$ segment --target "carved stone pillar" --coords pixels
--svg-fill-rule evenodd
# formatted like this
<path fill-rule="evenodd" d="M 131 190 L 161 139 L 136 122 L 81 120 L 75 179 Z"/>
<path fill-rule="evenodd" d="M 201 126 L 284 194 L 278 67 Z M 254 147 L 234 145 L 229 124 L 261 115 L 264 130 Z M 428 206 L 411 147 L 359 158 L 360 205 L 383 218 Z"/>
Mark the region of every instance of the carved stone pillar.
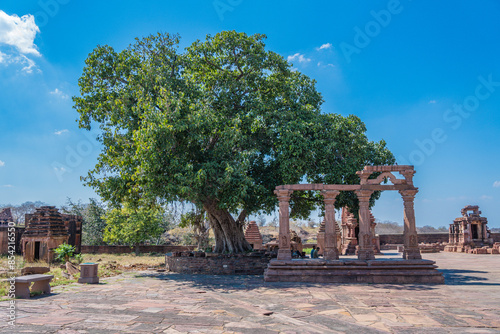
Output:
<path fill-rule="evenodd" d="M 276 190 L 275 193 L 277 195 L 279 202 L 279 238 L 278 247 L 279 247 L 277 259 L 280 260 L 291 260 L 290 238 L 289 221 L 289 202 L 292 191 L 288 190 Z"/>
<path fill-rule="evenodd" d="M 359 200 L 359 241 L 358 260 L 371 260 L 375 259 L 373 245 L 372 241 L 371 226 L 371 219 L 370 214 L 369 203 L 370 197 L 373 191 L 369 190 L 357 190 L 356 194 Z"/>
<path fill-rule="evenodd" d="M 339 191 L 333 190 L 328 190 L 322 192 L 324 198 L 325 208 L 325 241 L 324 260 L 339 260 L 339 255 L 337 241 L 335 215 L 335 209 L 334 205 Z"/>
<path fill-rule="evenodd" d="M 418 238 L 416 228 L 414 208 L 414 198 L 418 190 L 414 189 L 412 190 L 400 190 L 399 192 L 402 196 L 404 203 L 404 244 L 403 259 L 421 259 L 420 251 L 418 245 Z"/>

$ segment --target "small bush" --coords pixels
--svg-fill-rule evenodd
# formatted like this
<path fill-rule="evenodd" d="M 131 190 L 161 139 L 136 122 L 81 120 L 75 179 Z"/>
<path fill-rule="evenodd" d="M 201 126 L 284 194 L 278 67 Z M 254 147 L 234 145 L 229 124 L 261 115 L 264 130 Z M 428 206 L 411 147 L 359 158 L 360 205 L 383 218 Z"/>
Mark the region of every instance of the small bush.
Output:
<path fill-rule="evenodd" d="M 56 255 L 57 253 L 56 259 L 62 262 L 68 262 L 70 258 L 74 256 L 75 249 L 74 246 L 69 245 L 69 244 L 64 243 L 58 246 L 55 250 Z"/>

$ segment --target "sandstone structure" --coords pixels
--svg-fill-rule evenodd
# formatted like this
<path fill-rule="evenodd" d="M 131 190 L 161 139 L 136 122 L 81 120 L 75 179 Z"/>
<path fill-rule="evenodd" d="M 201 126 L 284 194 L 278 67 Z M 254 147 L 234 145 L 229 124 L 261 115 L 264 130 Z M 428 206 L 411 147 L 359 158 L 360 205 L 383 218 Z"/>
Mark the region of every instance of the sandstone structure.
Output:
<path fill-rule="evenodd" d="M 81 247 L 81 229 L 82 219 L 78 216 L 61 214 L 55 206 L 43 206 L 36 209 L 35 213 L 31 214 L 26 214 L 26 228 L 21 240 L 24 260 L 30 262 L 41 260 L 48 262 L 52 262 L 55 256 L 54 249 L 65 242 L 75 246 L 77 252 L 79 252 Z"/>
<path fill-rule="evenodd" d="M 487 227 L 487 217 L 481 217 L 481 212 L 477 205 L 469 205 L 464 207 L 461 211 L 462 216 L 455 219 L 449 228 L 449 242 L 444 251 L 453 252 L 467 252 L 474 253 L 470 250 L 477 248 L 480 249 L 484 247 L 486 249 L 492 246 L 494 242 L 490 235 L 490 231 Z"/>
<path fill-rule="evenodd" d="M 250 221 L 245 232 L 245 239 L 249 242 L 247 243 L 251 244 L 254 250 L 258 250 L 263 249 L 263 241 L 262 236 L 257 225 L 255 221 Z"/>
<path fill-rule="evenodd" d="M 82 217 L 77 215 L 61 214 L 64 223 L 68 233 L 68 244 L 69 244 L 75 247 L 75 253 L 81 253 L 82 228 L 82 221 L 83 223 Z"/>
<path fill-rule="evenodd" d="M 264 276 L 266 281 L 345 282 L 360 283 L 444 283 L 444 279 L 441 273 L 437 271 L 433 261 L 422 259 L 418 245 L 418 238 L 415 221 L 414 204 L 414 198 L 419 189 L 413 186 L 413 176 L 415 172 L 414 166 L 396 165 L 394 166 L 367 166 L 356 174 L 360 177 L 360 185 L 306 184 L 284 185 L 276 187 L 275 192 L 279 201 L 279 223 L 278 256 L 276 260 L 271 260 Z M 324 259 L 292 260 L 291 255 L 291 243 L 289 229 L 289 203 L 291 194 L 295 191 L 312 191 L 321 191 L 324 197 L 325 209 L 325 246 Z M 394 190 L 400 193 L 404 202 L 404 238 L 403 259 L 393 260 L 376 260 L 374 249 L 369 203 L 371 195 L 378 190 Z M 337 242 L 337 234 L 335 226 L 335 204 L 336 198 L 340 191 L 353 191 L 359 199 L 359 207 L 358 260 L 344 259 L 340 260 Z M 400 174 L 403 178 L 396 178 L 395 172 Z M 390 179 L 392 184 L 381 184 Z"/>
<path fill-rule="evenodd" d="M 13 250 L 16 253 L 20 253 L 20 239 L 24 229 L 23 227 L 16 226 L 14 219 L 12 215 L 11 208 L 6 208 L 0 211 L 0 254 L 9 254 L 9 245 L 11 254 Z M 12 239 L 12 235 L 14 235 L 14 239 L 13 242 L 9 242 L 9 235 Z"/>
<path fill-rule="evenodd" d="M 320 248 L 320 250 L 318 254 L 323 256 L 324 255 L 325 245 L 325 221 L 323 220 L 319 227 L 317 237 L 317 244 Z M 341 235 L 342 235 L 339 227 L 337 223 L 335 223 L 336 234 L 337 242 L 337 247 L 340 254 L 342 245 L 341 240 Z"/>
<path fill-rule="evenodd" d="M 341 240 L 340 253 L 344 255 L 353 255 L 357 254 L 358 236 L 359 232 L 358 221 L 355 217 L 349 210 L 349 208 L 345 207 L 342 210 L 341 222 L 342 228 L 342 236 Z M 376 225 L 374 217 L 370 210 L 370 227 L 372 242 L 374 249 L 375 254 L 380 254 L 380 240 L 379 236 L 375 233 L 375 229 Z"/>

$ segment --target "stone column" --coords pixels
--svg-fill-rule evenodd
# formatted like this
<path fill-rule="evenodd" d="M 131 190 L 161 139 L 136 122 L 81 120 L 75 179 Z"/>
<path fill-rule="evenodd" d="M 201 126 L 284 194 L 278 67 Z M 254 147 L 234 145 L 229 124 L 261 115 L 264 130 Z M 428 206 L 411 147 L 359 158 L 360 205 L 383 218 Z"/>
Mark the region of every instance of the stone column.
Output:
<path fill-rule="evenodd" d="M 291 260 L 290 238 L 289 223 L 289 202 L 292 191 L 288 190 L 275 190 L 275 194 L 277 195 L 279 202 L 279 238 L 278 247 L 279 247 L 277 259 L 280 260 Z"/>
<path fill-rule="evenodd" d="M 421 259 L 420 251 L 418 245 L 418 238 L 416 228 L 414 208 L 414 197 L 418 191 L 416 188 L 411 190 L 400 190 L 399 192 L 402 196 L 404 203 L 404 244 L 403 259 Z"/>
<path fill-rule="evenodd" d="M 375 259 L 371 231 L 371 224 L 369 204 L 370 197 L 373 191 L 369 190 L 357 190 L 356 194 L 359 200 L 359 239 L 358 260 L 371 260 Z"/>
<path fill-rule="evenodd" d="M 325 239 L 324 260 L 339 260 L 339 255 L 337 241 L 335 215 L 335 209 L 334 205 L 339 191 L 333 190 L 327 190 L 322 192 L 324 198 L 325 208 Z"/>

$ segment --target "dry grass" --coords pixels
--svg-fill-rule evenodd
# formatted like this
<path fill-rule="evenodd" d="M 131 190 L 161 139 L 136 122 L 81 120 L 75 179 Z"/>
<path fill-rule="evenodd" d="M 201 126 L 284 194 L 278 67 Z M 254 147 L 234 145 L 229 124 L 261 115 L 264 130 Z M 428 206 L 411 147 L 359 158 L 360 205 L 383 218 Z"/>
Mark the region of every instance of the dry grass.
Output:
<path fill-rule="evenodd" d="M 91 262 L 102 263 L 104 264 L 109 263 L 116 264 L 122 267 L 132 266 L 139 267 L 147 266 L 152 267 L 157 267 L 165 264 L 165 254 L 150 254 L 148 253 L 136 255 L 134 252 L 129 254 L 83 254 L 83 262 Z"/>
<path fill-rule="evenodd" d="M 119 275 L 126 270 L 144 270 L 148 268 L 158 268 L 164 266 L 165 263 L 164 254 L 140 254 L 138 255 L 134 254 L 83 254 L 83 262 L 92 262 L 99 263 L 98 272 L 98 276 L 101 278 Z M 60 269 L 61 263 L 50 264 L 50 274 L 55 276 L 49 285 L 53 286 L 65 285 L 77 282 L 79 275 L 77 274 L 74 278 L 70 279 L 63 276 L 64 269 Z M 15 260 L 16 266 L 15 275 L 20 277 L 22 268 L 29 266 L 45 267 L 49 266 L 46 262 L 40 261 L 33 263 L 25 263 L 21 255 L 16 255 Z M 10 273 L 8 270 L 8 257 L 2 255 L 0 258 L 0 279 L 8 278 Z M 5 300 L 9 287 L 9 282 L 0 281 L 0 301 Z"/>

